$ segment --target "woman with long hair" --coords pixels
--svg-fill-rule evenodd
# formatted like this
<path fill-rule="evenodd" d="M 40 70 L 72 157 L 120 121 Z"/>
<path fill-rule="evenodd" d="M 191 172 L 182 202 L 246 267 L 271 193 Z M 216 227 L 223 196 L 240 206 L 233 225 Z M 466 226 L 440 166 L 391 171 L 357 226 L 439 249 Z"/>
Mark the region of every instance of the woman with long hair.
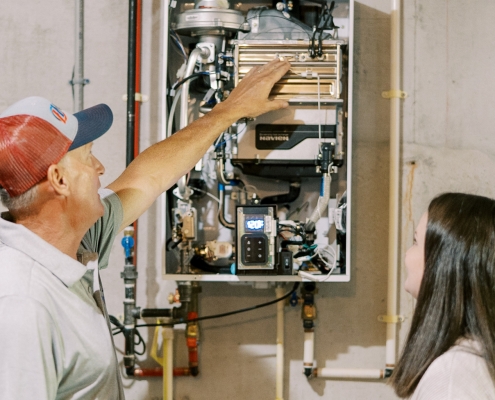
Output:
<path fill-rule="evenodd" d="M 405 346 L 390 381 L 398 396 L 416 399 L 495 399 L 495 201 L 486 197 L 457 193 L 446 193 L 434 198 L 417 226 L 413 245 L 406 253 L 405 262 L 407 273 L 405 289 L 418 300 Z"/>

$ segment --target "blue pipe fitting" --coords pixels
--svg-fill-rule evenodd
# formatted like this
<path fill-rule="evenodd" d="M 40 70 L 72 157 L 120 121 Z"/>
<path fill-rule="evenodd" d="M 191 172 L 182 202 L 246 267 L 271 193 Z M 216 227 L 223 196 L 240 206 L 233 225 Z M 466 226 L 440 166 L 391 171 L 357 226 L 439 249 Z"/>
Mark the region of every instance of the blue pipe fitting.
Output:
<path fill-rule="evenodd" d="M 132 256 L 132 250 L 134 247 L 134 238 L 131 236 L 124 236 L 121 242 L 121 243 L 124 248 L 125 253 L 125 257 L 128 258 Z"/>

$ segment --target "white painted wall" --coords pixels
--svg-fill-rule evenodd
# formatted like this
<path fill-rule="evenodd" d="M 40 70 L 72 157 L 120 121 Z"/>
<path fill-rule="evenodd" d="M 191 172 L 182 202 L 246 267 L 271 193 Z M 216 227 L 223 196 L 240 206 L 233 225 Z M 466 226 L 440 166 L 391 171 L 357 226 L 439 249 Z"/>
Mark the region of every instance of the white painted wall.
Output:
<path fill-rule="evenodd" d="M 414 226 L 433 195 L 449 190 L 467 191 L 495 197 L 495 141 L 492 134 L 495 118 L 491 108 L 495 101 L 495 79 L 492 72 L 495 50 L 491 44 L 492 17 L 495 13 L 495 5 L 492 1 L 413 0 L 403 2 L 403 88 L 409 95 L 403 102 L 402 144 L 402 254 L 412 240 Z M 365 0 L 355 3 L 354 132 L 353 240 L 354 244 L 352 279 L 350 283 L 320 285 L 317 298 L 318 314 L 315 355 L 319 367 L 384 367 L 385 326 L 377 321 L 377 316 L 386 312 L 389 103 L 381 97 L 381 92 L 388 89 L 389 58 L 390 2 L 386 0 Z M 0 15 L 0 110 L 26 96 L 43 95 L 67 111 L 72 110 L 71 89 L 67 82 L 71 77 L 74 54 L 74 3 L 66 1 L 19 0 L 2 4 Z M 275 310 L 274 306 L 254 312 L 201 323 L 200 377 L 176 379 L 175 398 L 179 400 L 216 399 L 274 399 L 275 331 Z M 116 117 L 110 132 L 96 142 L 95 152 L 107 168 L 102 184 L 110 183 L 125 167 L 126 103 L 121 100 L 126 88 L 127 52 L 127 2 L 86 0 L 86 34 L 85 77 L 92 81 L 85 89 L 85 107 L 102 102 L 109 104 Z M 286 371 L 285 400 L 342 399 L 395 399 L 393 391 L 382 382 L 306 380 L 302 373 L 303 332 L 299 309 L 286 309 Z M 161 0 L 144 0 L 143 90 L 151 99 L 142 108 L 142 149 L 154 143 L 158 136 L 158 67 Z M 167 294 L 174 289 L 174 284 L 162 281 L 154 243 L 156 219 L 153 207 L 140 221 L 138 255 L 139 262 L 138 305 L 145 307 L 165 307 Z M 200 307 L 203 315 L 227 311 L 274 299 L 274 290 L 215 283 L 203 284 Z M 120 244 L 116 241 L 109 270 L 103 276 L 110 313 L 122 314 L 123 285 L 120 278 L 123 256 Z M 162 393 L 161 380 L 125 381 L 128 399 L 161 399 Z M 176 334 L 176 365 L 185 365 L 188 357 L 181 331 Z M 412 299 L 401 289 L 401 313 L 410 319 L 413 308 Z M 153 367 L 155 362 L 144 356 L 142 366 Z M 400 332 L 401 339 L 407 333 L 407 320 Z M 118 337 L 117 348 L 123 349 L 123 341 Z M 153 332 L 143 329 L 145 336 Z"/>

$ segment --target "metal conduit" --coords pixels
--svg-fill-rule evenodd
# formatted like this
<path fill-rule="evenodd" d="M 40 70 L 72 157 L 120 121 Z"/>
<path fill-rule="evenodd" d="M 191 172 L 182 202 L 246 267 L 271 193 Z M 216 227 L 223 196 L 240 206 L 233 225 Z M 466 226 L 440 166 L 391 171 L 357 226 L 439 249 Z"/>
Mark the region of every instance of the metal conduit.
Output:
<path fill-rule="evenodd" d="M 75 44 L 76 42 L 75 56 L 74 75 L 71 82 L 73 88 L 74 102 L 74 113 L 83 110 L 84 96 L 83 88 L 84 90 L 84 0 L 75 0 Z"/>

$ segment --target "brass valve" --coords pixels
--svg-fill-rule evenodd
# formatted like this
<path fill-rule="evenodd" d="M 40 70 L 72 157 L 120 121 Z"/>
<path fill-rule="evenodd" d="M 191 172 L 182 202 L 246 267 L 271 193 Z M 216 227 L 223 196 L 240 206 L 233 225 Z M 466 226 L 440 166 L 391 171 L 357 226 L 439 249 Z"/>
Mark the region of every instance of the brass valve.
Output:
<path fill-rule="evenodd" d="M 180 296 L 178 288 L 177 290 L 176 288 L 175 293 L 170 293 L 168 296 L 168 298 L 169 304 L 180 303 Z"/>

